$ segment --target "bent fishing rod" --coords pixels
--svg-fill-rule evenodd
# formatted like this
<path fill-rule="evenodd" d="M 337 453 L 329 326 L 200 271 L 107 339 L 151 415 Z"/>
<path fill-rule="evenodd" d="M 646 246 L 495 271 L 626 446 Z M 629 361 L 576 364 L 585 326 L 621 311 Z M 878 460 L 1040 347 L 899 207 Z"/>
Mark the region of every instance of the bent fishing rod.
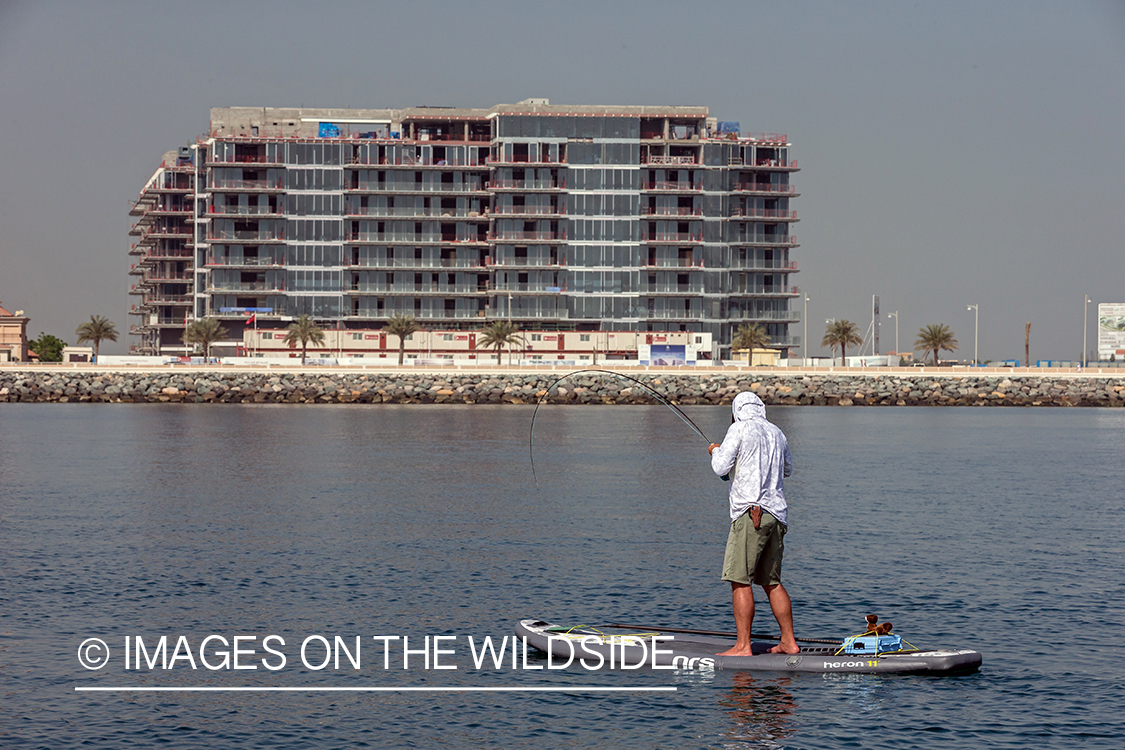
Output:
<path fill-rule="evenodd" d="M 537 485 L 537 478 L 534 465 L 534 430 L 536 418 L 540 407 L 547 402 L 551 392 L 562 382 L 574 376 L 588 373 L 613 376 L 632 383 L 654 399 L 674 412 L 678 418 L 703 439 L 707 444 L 712 443 L 698 426 L 676 405 L 672 403 L 650 386 L 637 379 L 615 371 L 587 368 L 566 374 L 552 382 L 542 394 L 536 405 L 531 423 L 529 442 L 529 450 L 533 479 Z"/>

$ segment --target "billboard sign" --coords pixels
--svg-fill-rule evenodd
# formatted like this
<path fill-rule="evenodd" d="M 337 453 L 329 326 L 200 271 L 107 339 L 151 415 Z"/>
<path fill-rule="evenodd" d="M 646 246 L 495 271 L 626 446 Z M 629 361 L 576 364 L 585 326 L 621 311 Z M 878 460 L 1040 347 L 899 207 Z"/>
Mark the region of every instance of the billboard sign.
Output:
<path fill-rule="evenodd" d="M 649 363 L 654 366 L 683 366 L 687 364 L 686 345 L 654 344 L 650 346 L 649 357 Z"/>
<path fill-rule="evenodd" d="M 1112 354 L 1118 362 L 1125 357 L 1125 303 L 1098 303 L 1098 310 L 1097 342 L 1098 352 L 1098 360 L 1107 362 Z"/>

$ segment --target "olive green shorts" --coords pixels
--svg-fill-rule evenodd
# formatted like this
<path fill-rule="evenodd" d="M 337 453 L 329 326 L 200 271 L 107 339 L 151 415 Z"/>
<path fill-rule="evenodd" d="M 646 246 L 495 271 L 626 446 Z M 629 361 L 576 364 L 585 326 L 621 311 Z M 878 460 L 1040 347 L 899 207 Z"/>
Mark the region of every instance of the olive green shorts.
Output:
<path fill-rule="evenodd" d="M 763 510 L 759 529 L 754 529 L 749 510 L 731 523 L 723 565 L 722 580 L 748 585 L 752 583 L 763 586 L 780 584 L 783 552 L 784 548 L 783 539 L 787 529 L 768 511 Z"/>

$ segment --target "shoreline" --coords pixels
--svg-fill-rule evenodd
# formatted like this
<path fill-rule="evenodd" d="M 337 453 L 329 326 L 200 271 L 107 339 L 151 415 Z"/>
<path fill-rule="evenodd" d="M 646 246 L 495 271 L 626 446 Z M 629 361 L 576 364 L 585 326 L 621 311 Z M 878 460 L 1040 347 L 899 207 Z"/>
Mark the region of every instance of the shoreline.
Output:
<path fill-rule="evenodd" d="M 415 367 L 319 367 L 281 366 L 226 367 L 219 366 L 105 367 L 66 364 L 29 367 L 0 366 L 0 403 L 273 403 L 302 404 L 536 404 L 553 383 L 574 369 L 481 366 Z M 932 368 L 718 368 L 630 367 L 618 371 L 651 387 L 664 397 L 680 405 L 725 405 L 744 389 L 757 393 L 767 405 L 896 406 L 1082 406 L 1125 407 L 1125 372 L 1117 368 Z M 655 400 L 627 380 L 599 373 L 617 371 L 610 367 L 591 367 L 551 389 L 547 404 L 651 404 Z"/>

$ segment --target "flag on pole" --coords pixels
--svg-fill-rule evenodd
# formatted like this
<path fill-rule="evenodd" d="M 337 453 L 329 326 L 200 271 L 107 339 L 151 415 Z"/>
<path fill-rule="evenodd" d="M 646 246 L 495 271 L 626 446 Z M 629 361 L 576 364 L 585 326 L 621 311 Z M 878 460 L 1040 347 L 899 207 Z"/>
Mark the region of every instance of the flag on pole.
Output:
<path fill-rule="evenodd" d="M 256 320 L 256 312 L 252 313 L 251 314 L 247 320 L 247 325 L 254 324 Z"/>

